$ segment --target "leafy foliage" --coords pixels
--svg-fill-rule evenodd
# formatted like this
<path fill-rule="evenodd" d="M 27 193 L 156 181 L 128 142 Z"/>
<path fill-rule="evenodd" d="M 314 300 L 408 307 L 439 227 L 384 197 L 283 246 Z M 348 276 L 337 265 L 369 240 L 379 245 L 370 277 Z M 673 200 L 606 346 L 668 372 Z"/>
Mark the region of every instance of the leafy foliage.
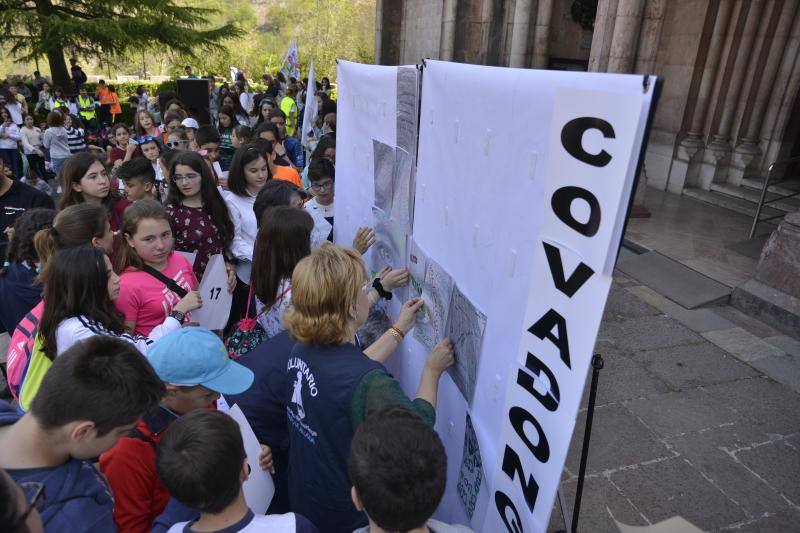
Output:
<path fill-rule="evenodd" d="M 62 55 L 102 58 L 117 56 L 133 50 L 152 50 L 165 47 L 172 51 L 191 56 L 201 53 L 225 52 L 221 40 L 239 36 L 242 32 L 232 23 L 217 27 L 196 28 L 209 25 L 209 18 L 216 13 L 214 9 L 181 5 L 172 0 L 136 0 L 132 3 L 112 0 L 0 0 L 0 30 L 9 46 L 11 55 L 23 61 L 47 55 L 54 78 L 62 77 L 66 70 Z"/>
<path fill-rule="evenodd" d="M 88 73 L 113 77 L 111 71 L 122 74 L 183 75 L 183 66 L 190 63 L 197 73 L 228 77 L 229 66 L 238 66 L 253 80 L 258 80 L 263 72 L 277 72 L 293 38 L 297 39 L 302 70 L 305 74 L 313 58 L 317 77 L 335 78 L 337 57 L 371 64 L 373 57 L 375 0 L 137 0 L 129 3 L 107 0 L 0 0 L 1 51 L 30 66 L 33 58 L 52 57 L 53 48 L 62 56 L 78 56 L 84 65 L 100 65 L 86 69 Z M 52 12 L 43 14 L 41 6 L 51 6 Z M 0 57 L 0 66 L 9 65 Z M 51 74 L 57 74 L 51 63 Z"/>

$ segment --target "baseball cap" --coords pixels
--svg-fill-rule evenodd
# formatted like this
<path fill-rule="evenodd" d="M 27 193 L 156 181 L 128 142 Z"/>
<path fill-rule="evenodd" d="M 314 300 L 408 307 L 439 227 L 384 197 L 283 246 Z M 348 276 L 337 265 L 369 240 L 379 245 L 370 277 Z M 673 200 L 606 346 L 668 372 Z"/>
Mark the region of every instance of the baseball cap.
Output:
<path fill-rule="evenodd" d="M 225 394 L 241 394 L 253 384 L 254 375 L 251 370 L 230 359 L 224 345 L 217 335 L 204 328 L 194 327 L 185 327 L 170 333 L 158 341 L 148 350 L 147 358 L 162 381 L 179 386 L 190 386 L 201 385 L 213 391 Z"/>
<path fill-rule="evenodd" d="M 190 128 L 198 129 L 199 125 L 197 121 L 193 118 L 185 118 L 181 123 L 181 125 L 185 127 Z"/>

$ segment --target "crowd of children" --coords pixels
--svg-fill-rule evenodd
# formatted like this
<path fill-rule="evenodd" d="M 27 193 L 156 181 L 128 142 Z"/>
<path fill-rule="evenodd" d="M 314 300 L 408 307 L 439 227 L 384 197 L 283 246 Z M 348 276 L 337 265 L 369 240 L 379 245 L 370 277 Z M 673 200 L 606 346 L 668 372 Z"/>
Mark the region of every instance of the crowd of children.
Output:
<path fill-rule="evenodd" d="M 119 121 L 120 103 L 114 87 L 101 81 L 94 95 L 87 93 L 83 71 L 73 62 L 74 98 L 39 75 L 36 102 L 0 91 L 0 229 L 4 229 L 0 252 L 5 262 L 0 272 L 0 325 L 11 337 L 4 369 L 9 402 L 0 401 L 0 520 L 9 532 L 197 532 L 272 531 L 299 532 L 470 531 L 431 520 L 444 492 L 447 457 L 433 427 L 439 378 L 453 362 L 452 346 L 446 339 L 429 353 L 415 398 L 409 398 L 383 365 L 414 326 L 421 299 L 408 300 L 392 325 L 373 338 L 358 333 L 376 305 L 410 280 L 406 268 L 385 268 L 370 280 L 361 257 L 376 240 L 371 228 L 359 228 L 349 248 L 334 246 L 335 108 L 328 85 L 264 75 L 265 92 L 254 94 L 243 77 L 221 87 L 209 76 L 210 123 L 200 123 L 173 92 L 151 96 L 142 88 L 130 102 L 136 106 L 132 125 Z M 192 315 L 214 296 L 198 292 L 213 257 L 224 262 L 232 302 L 226 327 L 213 331 L 199 327 Z M 255 514 L 243 491 L 252 463 L 270 474 L 276 487 L 266 515 Z M 257 462 L 249 462 L 238 424 L 223 411 L 231 404 L 242 409 L 262 447 Z M 321 112 L 309 139 L 300 139 L 305 90 L 315 90 Z M 46 124 L 36 125 L 35 112 L 46 112 Z"/>

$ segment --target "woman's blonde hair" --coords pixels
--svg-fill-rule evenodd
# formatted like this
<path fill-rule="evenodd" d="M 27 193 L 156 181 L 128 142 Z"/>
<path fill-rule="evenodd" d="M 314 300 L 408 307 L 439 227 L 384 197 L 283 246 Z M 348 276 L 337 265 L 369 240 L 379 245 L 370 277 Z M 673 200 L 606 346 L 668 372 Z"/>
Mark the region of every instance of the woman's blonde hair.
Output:
<path fill-rule="evenodd" d="M 333 245 L 322 245 L 297 263 L 292 276 L 292 292 L 291 303 L 284 315 L 284 324 L 294 338 L 303 343 L 315 345 L 339 344 L 351 341 L 349 328 L 350 312 L 366 279 L 365 267 L 360 254 L 353 249 L 340 247 Z"/>

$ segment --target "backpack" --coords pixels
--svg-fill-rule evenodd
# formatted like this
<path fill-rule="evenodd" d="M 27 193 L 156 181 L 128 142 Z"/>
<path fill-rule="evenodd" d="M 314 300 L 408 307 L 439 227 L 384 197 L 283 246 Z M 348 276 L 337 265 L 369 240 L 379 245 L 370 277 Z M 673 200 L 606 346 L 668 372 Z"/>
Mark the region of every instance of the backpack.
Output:
<path fill-rule="evenodd" d="M 34 347 L 44 309 L 44 302 L 40 301 L 33 309 L 24 316 L 15 329 L 11 337 L 7 354 L 7 379 L 9 388 L 13 396 L 18 400 L 18 394 L 30 360 Z"/>

